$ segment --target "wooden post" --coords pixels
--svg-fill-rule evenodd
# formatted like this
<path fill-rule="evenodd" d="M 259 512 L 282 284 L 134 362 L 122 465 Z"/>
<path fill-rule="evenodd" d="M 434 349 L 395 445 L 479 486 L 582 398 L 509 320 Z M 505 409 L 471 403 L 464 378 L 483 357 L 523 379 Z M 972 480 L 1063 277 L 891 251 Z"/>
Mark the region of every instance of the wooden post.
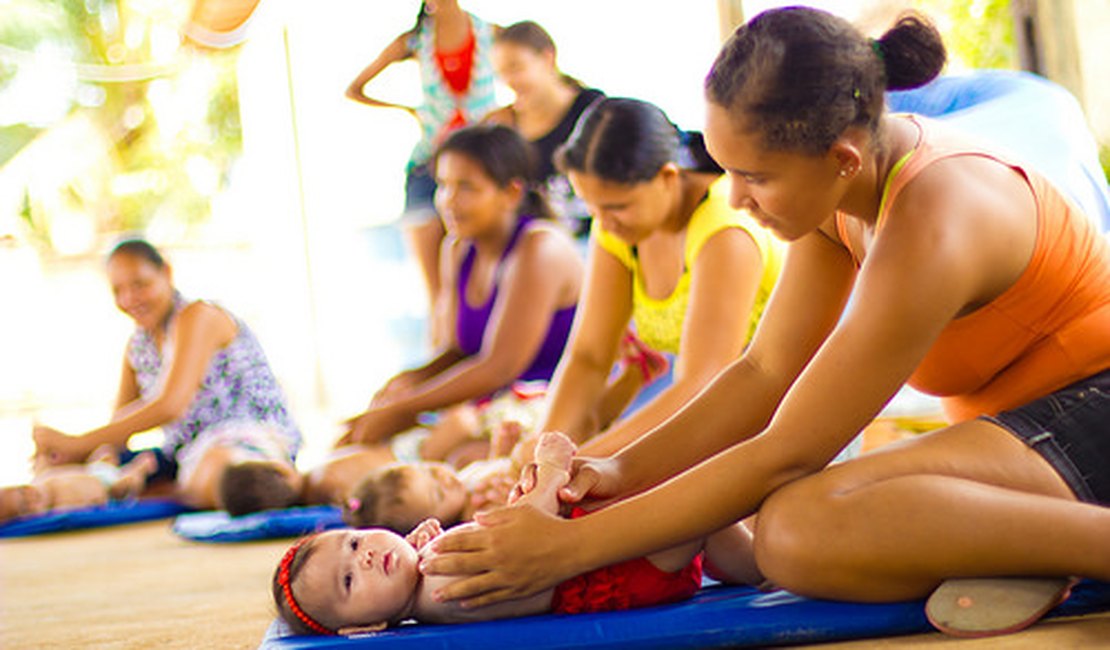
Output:
<path fill-rule="evenodd" d="M 1019 53 L 1019 60 L 1023 69 L 1039 74 L 1056 82 L 1065 87 L 1084 103 L 1084 85 L 1078 45 L 1078 33 L 1074 0 L 1013 0 L 1011 7 L 1015 22 L 1015 38 Z"/>
<path fill-rule="evenodd" d="M 722 43 L 726 41 L 732 34 L 744 21 L 743 15 L 742 0 L 717 0 L 719 19 L 719 24 L 720 38 Z"/>

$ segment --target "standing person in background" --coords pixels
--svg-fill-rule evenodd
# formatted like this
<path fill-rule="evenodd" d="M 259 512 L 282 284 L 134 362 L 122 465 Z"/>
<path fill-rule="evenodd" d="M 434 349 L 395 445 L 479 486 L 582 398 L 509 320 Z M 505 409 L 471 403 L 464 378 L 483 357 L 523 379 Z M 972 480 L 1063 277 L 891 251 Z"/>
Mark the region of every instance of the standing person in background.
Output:
<path fill-rule="evenodd" d="M 435 180 L 428 164 L 435 148 L 450 131 L 479 120 L 496 106 L 493 71 L 489 60 L 493 37 L 499 28 L 463 10 L 456 0 L 427 0 L 422 3 L 414 26 L 393 40 L 347 87 L 346 97 L 370 106 L 399 108 L 413 115 L 419 122 L 421 134 L 406 165 L 405 204 L 401 222 L 408 244 L 416 257 L 428 290 L 432 342 L 440 342 L 444 332 L 438 331 L 435 302 L 439 292 L 439 252 L 445 231 L 434 206 Z M 366 94 L 365 86 L 389 65 L 415 57 L 419 65 L 423 102 L 415 108 L 377 99 Z"/>
<path fill-rule="evenodd" d="M 561 72 L 557 64 L 555 42 L 545 29 L 533 21 L 521 21 L 504 28 L 495 36 L 492 58 L 495 74 L 516 93 L 514 102 L 491 113 L 486 119 L 515 128 L 534 145 L 537 156 L 537 179 L 546 191 L 548 200 L 558 220 L 570 227 L 577 236 L 585 236 L 589 230 L 589 215 L 581 201 L 576 198 L 565 176 L 556 169 L 554 162 L 555 150 L 569 138 L 579 118 L 589 105 L 605 95 L 601 90 L 586 87 L 579 81 Z"/>

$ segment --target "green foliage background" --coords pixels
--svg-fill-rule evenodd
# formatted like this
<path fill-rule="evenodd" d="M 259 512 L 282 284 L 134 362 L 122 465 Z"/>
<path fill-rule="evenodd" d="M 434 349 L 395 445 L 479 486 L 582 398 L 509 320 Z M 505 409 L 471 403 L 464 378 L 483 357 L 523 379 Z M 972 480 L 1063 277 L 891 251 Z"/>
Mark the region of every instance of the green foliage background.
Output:
<path fill-rule="evenodd" d="M 236 50 L 221 52 L 184 52 L 186 66 L 192 57 L 202 57 L 219 71 L 208 91 L 208 109 L 204 127 L 169 136 L 161 132 L 147 93 L 153 80 L 113 83 L 80 82 L 70 101 L 70 112 L 84 112 L 107 137 L 120 174 L 142 172 L 158 180 L 137 191 L 112 198 L 112 230 L 142 229 L 159 210 L 168 210 L 187 223 L 202 223 L 210 214 L 209 198 L 198 191 L 190 181 L 185 166 L 191 156 L 201 155 L 215 166 L 224 185 L 242 146 L 236 74 Z M 125 25 L 132 29 L 147 23 L 141 19 L 160 20 L 188 4 L 165 0 L 79 0 L 0 0 L 0 44 L 31 56 L 45 48 L 63 54 L 75 64 L 151 64 L 150 30 L 138 39 L 130 34 L 131 47 L 125 47 Z M 0 127 L 0 167 L 29 143 L 46 125 L 16 124 Z M 19 63 L 10 56 L 0 58 L 0 103 L 16 75 Z M 37 215 L 30 202 L 23 215 L 42 240 L 49 241 L 48 215 Z M 100 99 L 93 106 L 79 100 L 82 94 Z"/>

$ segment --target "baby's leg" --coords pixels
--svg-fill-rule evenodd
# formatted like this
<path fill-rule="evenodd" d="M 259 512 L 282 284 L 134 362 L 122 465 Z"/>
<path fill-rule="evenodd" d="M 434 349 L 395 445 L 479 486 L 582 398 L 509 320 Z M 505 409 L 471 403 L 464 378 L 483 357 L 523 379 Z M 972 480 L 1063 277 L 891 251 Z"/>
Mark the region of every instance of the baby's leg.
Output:
<path fill-rule="evenodd" d="M 520 422 L 513 420 L 504 420 L 497 425 L 491 433 L 491 440 L 489 454 L 491 459 L 510 455 L 514 449 L 524 436 L 523 426 Z"/>
<path fill-rule="evenodd" d="M 158 463 L 153 453 L 144 451 L 120 467 L 120 477 L 108 488 L 109 496 L 114 499 L 120 499 L 134 497 L 141 493 L 145 487 L 147 478 L 157 470 Z"/>
<path fill-rule="evenodd" d="M 558 490 L 569 482 L 571 462 L 577 447 L 562 433 L 548 432 L 541 436 L 534 452 L 535 462 L 535 484 L 532 490 L 521 497 L 517 502 L 527 503 L 543 511 L 553 514 L 559 513 Z"/>
<path fill-rule="evenodd" d="M 706 573 L 711 577 L 724 583 L 758 585 L 764 582 L 764 578 L 755 561 L 753 549 L 753 535 L 743 522 L 738 522 L 709 536 L 704 545 Z"/>
<path fill-rule="evenodd" d="M 699 553 L 705 552 L 705 572 L 710 577 L 727 584 L 746 584 L 757 585 L 763 582 L 763 576 L 756 565 L 752 548 L 752 534 L 742 523 L 738 522 L 711 535 L 703 541 L 692 542 L 647 556 L 648 560 L 659 569 L 666 572 L 675 572 L 681 570 Z"/>
<path fill-rule="evenodd" d="M 350 445 L 338 449 L 320 465 L 307 472 L 303 490 L 303 500 L 309 504 L 343 505 L 354 488 L 367 474 L 375 469 L 398 461 L 387 445 Z"/>
<path fill-rule="evenodd" d="M 444 461 L 459 446 L 481 433 L 481 425 L 476 406 L 469 404 L 462 404 L 441 411 L 439 420 L 430 428 L 430 435 L 420 444 L 420 457 L 425 460 Z"/>

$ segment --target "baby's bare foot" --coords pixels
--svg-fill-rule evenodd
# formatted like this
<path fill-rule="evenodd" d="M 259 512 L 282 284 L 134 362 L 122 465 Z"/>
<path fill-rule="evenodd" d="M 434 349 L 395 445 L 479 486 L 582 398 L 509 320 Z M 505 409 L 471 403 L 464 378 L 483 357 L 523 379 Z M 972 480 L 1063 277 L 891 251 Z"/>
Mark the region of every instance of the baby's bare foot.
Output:
<path fill-rule="evenodd" d="M 490 458 L 496 458 L 510 455 L 513 449 L 520 441 L 524 433 L 523 428 L 520 422 L 513 420 L 505 420 L 496 427 L 492 433 L 491 437 Z"/>
<path fill-rule="evenodd" d="M 564 434 L 556 432 L 546 432 L 541 437 L 534 451 L 534 456 L 537 463 L 568 471 L 570 470 L 572 460 L 576 450 L 574 443 Z"/>
<path fill-rule="evenodd" d="M 145 487 L 147 478 L 157 471 L 157 460 L 151 452 L 143 452 L 121 467 L 120 477 L 111 487 L 109 491 L 111 498 L 122 499 L 138 496 Z"/>

